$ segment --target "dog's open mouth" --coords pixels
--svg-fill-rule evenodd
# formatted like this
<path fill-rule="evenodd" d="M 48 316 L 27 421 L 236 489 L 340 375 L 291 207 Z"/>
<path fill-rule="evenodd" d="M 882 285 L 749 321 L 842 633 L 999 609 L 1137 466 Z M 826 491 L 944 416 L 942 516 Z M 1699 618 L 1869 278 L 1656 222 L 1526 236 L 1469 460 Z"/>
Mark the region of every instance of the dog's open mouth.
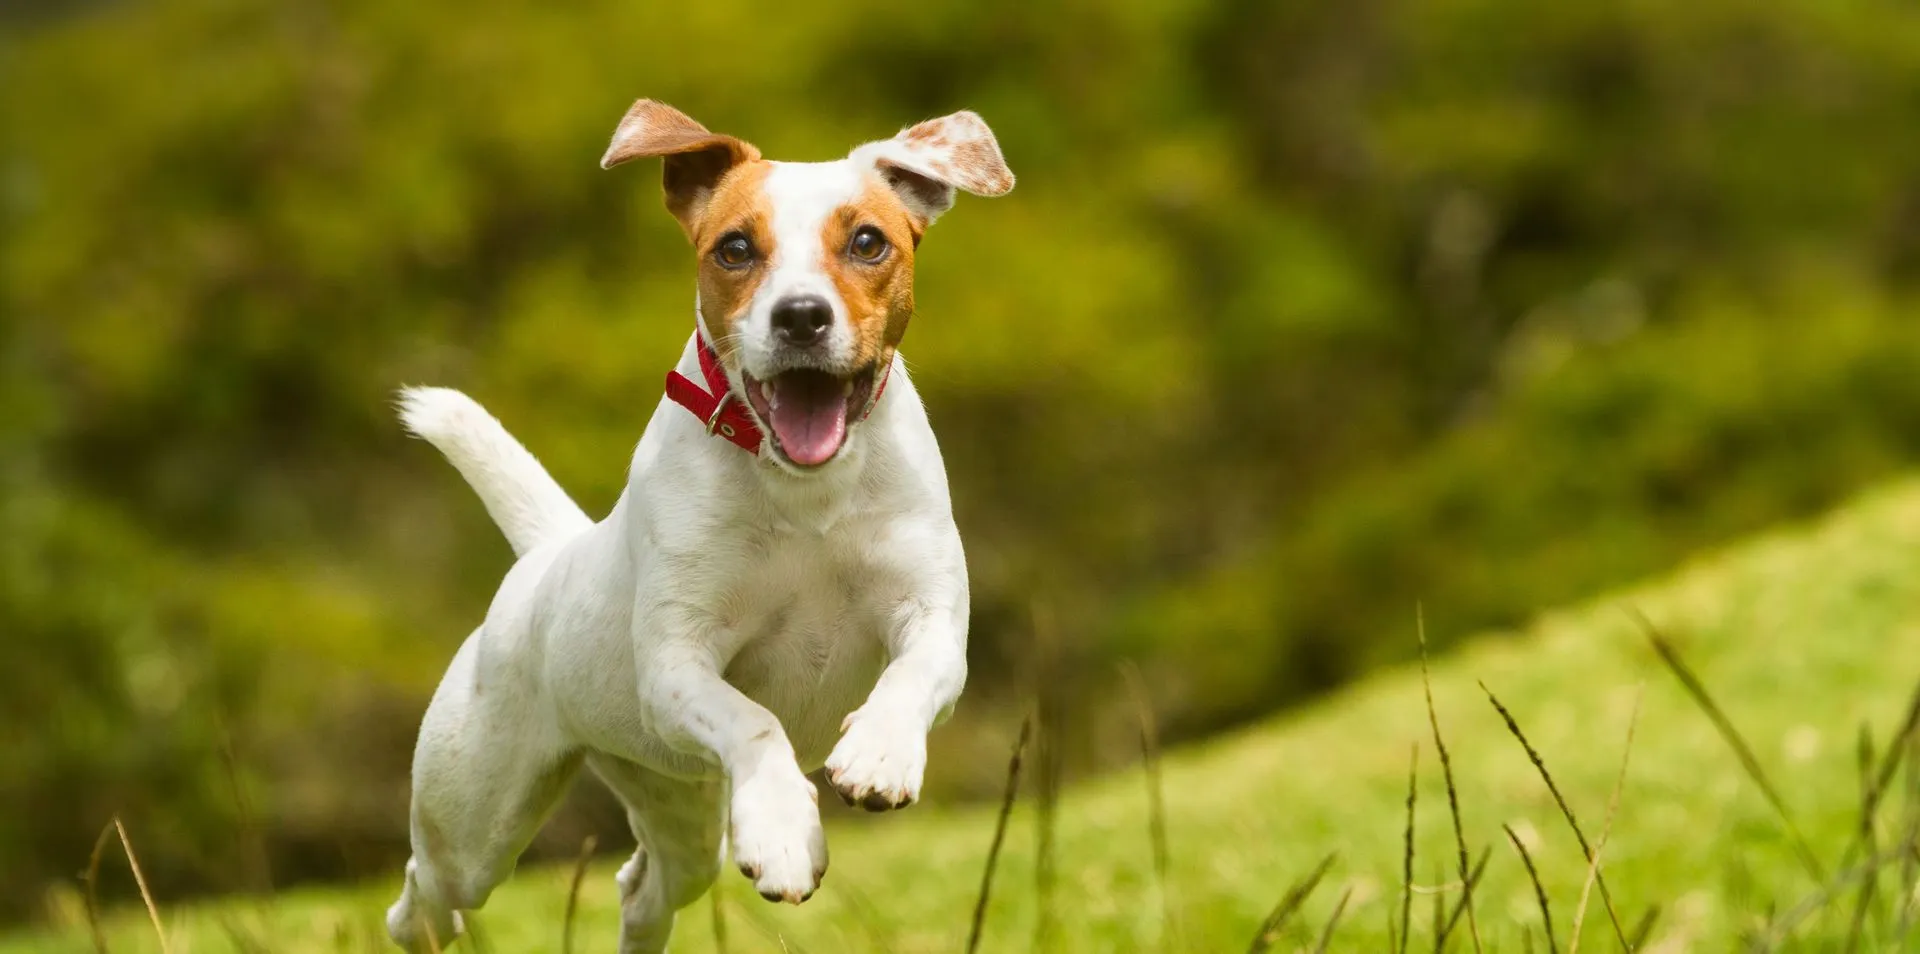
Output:
<path fill-rule="evenodd" d="M 770 425 L 773 445 L 782 456 L 800 467 L 815 467 L 830 461 L 845 442 L 849 426 L 867 410 L 874 379 L 873 366 L 844 377 L 813 369 L 786 370 L 764 381 L 744 373 L 749 402 L 762 421 Z"/>

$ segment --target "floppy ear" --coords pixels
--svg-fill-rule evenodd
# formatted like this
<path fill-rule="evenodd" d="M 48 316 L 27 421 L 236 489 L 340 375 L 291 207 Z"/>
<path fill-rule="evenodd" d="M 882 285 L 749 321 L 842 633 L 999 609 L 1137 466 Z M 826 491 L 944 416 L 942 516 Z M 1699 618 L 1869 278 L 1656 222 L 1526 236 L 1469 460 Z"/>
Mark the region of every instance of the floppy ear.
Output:
<path fill-rule="evenodd" d="M 909 127 L 891 139 L 868 143 L 853 150 L 850 160 L 872 163 L 923 227 L 952 206 L 956 190 L 993 198 L 1011 191 L 1016 179 L 1005 162 L 992 131 L 976 113 L 963 111 Z"/>
<path fill-rule="evenodd" d="M 638 158 L 664 157 L 664 188 L 667 208 L 691 235 L 692 225 L 721 178 L 736 165 L 761 157 L 755 146 L 734 137 L 716 134 L 672 107 L 649 99 L 640 99 L 625 113 L 600 164 L 605 169 Z"/>

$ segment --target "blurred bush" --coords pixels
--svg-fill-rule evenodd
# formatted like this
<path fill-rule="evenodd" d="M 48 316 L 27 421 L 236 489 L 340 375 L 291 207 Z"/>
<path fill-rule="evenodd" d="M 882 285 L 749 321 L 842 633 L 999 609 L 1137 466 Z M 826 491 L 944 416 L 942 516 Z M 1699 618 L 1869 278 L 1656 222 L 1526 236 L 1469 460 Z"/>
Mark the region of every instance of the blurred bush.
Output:
<path fill-rule="evenodd" d="M 775 18 L 746 5 L 169 2 L 32 4 L 0 14 L 0 740 L 0 915 L 31 913 L 44 886 L 76 870 L 111 812 L 140 820 L 151 872 L 168 891 L 361 873 L 403 854 L 406 761 L 419 708 L 507 564 L 509 552 L 452 470 L 399 434 L 386 405 L 402 381 L 457 385 L 489 404 L 592 512 L 604 512 L 691 318 L 691 260 L 657 198 L 656 172 L 593 167 L 613 123 L 636 96 L 661 98 L 782 158 L 827 158 L 923 117 L 974 107 L 993 123 L 1022 184 L 1007 200 L 965 202 L 927 240 L 910 354 L 945 448 L 975 580 L 974 687 L 936 765 L 949 793 L 991 784 L 1004 724 L 1043 678 L 1059 687 L 1079 766 L 1125 758 L 1129 719 L 1113 706 L 1108 663 L 1136 659 L 1173 734 L 1188 738 L 1273 710 L 1407 654 L 1414 603 L 1425 600 L 1436 638 L 1494 624 L 1669 565 L 1691 550 L 1820 508 L 1920 455 L 1920 336 L 1912 277 L 1920 245 L 1920 11 L 1891 0 L 1548 5 L 1506 0 L 1076 4 L 969 3 L 790 5 Z"/>

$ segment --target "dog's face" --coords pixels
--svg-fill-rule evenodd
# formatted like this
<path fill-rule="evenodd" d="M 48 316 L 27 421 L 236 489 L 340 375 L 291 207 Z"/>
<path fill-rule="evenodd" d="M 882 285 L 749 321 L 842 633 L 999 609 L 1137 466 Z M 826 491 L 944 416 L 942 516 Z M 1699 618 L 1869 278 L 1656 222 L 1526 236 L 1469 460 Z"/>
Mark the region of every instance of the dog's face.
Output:
<path fill-rule="evenodd" d="M 671 107 L 643 99 L 631 108 L 616 131 L 602 167 L 644 157 L 665 156 L 665 200 L 694 247 L 699 263 L 698 296 L 701 316 L 735 387 L 743 391 L 782 465 L 803 470 L 822 466 L 835 458 L 856 432 L 913 314 L 913 259 L 924 230 L 953 203 L 956 190 L 987 196 L 1004 195 L 1014 184 L 991 131 L 973 112 L 962 112 L 913 126 L 891 139 L 861 145 L 842 160 L 819 163 L 769 162 L 749 143 L 713 133 Z"/>

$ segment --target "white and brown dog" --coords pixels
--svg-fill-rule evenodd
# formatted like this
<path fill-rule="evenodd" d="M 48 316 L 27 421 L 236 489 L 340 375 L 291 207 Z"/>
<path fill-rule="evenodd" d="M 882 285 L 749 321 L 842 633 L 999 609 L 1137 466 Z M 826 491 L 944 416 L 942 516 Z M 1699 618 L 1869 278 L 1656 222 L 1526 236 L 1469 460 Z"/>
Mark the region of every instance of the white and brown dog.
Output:
<path fill-rule="evenodd" d="M 920 793 L 928 731 L 951 710 L 966 677 L 968 580 L 937 441 L 896 349 L 913 312 L 913 256 L 923 232 L 962 192 L 997 197 L 1015 184 L 989 128 L 970 111 L 923 123 L 826 163 L 768 162 L 746 141 L 712 133 L 674 108 L 643 99 L 621 120 L 601 165 L 663 156 L 666 202 L 699 256 L 696 328 L 635 451 L 625 491 L 605 520 L 592 523 L 523 447 L 471 399 L 448 389 L 406 389 L 401 400 L 405 425 L 444 453 L 476 491 L 519 555 L 480 626 L 457 652 L 424 717 L 413 765 L 412 858 L 387 926 L 397 943 L 416 951 L 447 944 L 459 931 L 459 911 L 479 908 L 515 862 L 583 762 L 621 797 L 640 847 L 619 873 L 624 954 L 664 951 L 676 912 L 710 888 L 726 850 L 765 898 L 801 903 L 815 891 L 829 861 L 814 786 L 803 773 L 823 763 L 841 797 L 875 811 L 906 806 Z"/>

